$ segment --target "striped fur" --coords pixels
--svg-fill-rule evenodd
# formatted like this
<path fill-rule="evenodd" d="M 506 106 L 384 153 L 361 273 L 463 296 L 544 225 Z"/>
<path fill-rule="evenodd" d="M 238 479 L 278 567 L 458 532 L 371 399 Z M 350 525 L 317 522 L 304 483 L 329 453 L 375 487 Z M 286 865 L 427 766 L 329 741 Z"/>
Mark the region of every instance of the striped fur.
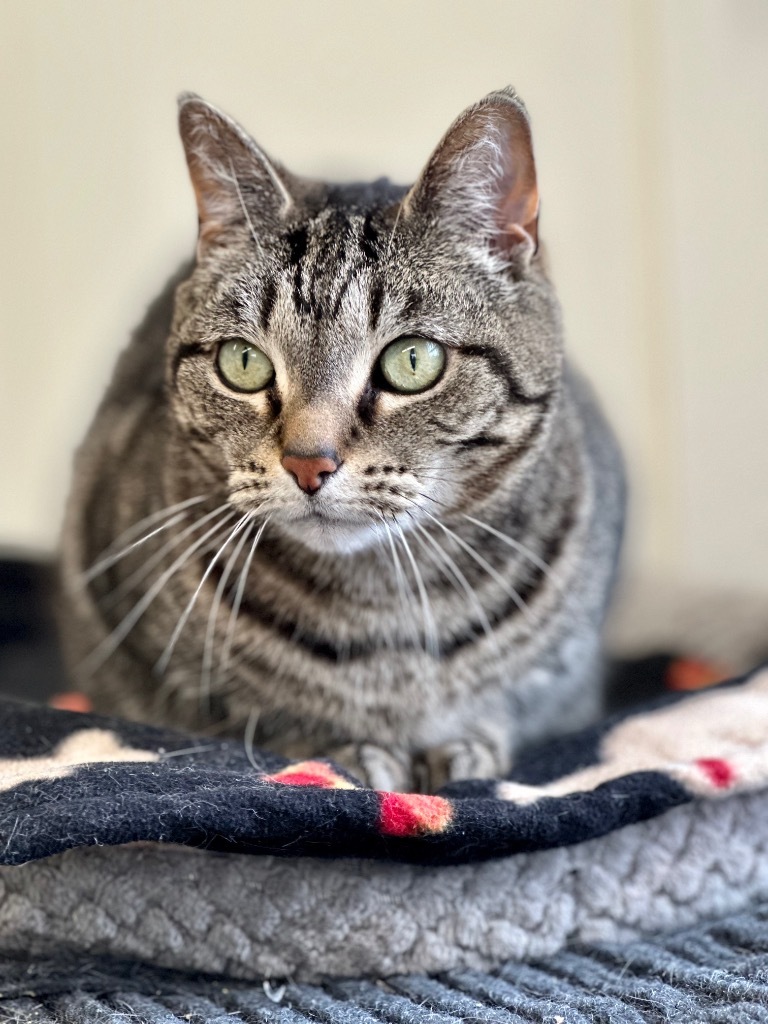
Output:
<path fill-rule="evenodd" d="M 64 536 L 62 630 L 73 675 L 103 710 L 195 729 L 223 731 L 295 756 L 333 755 L 379 787 L 436 786 L 450 778 L 503 773 L 520 742 L 582 723 L 596 710 L 600 626 L 618 552 L 623 508 L 622 472 L 613 439 L 585 385 L 563 360 L 559 310 L 537 243 L 538 200 L 527 115 L 510 90 L 492 94 L 458 118 L 409 192 L 386 182 L 340 186 L 298 179 L 270 160 L 234 122 L 196 97 L 183 96 L 180 120 L 201 223 L 197 259 L 163 292 L 124 354 L 78 459 Z M 446 369 L 436 386 L 413 396 L 386 391 L 376 362 L 385 345 L 404 334 L 434 339 L 447 349 Z M 276 368 L 274 383 L 254 395 L 231 391 L 214 370 L 219 343 L 235 336 L 262 347 Z M 284 453 L 333 453 L 341 466 L 316 494 L 306 495 L 280 463 Z"/>

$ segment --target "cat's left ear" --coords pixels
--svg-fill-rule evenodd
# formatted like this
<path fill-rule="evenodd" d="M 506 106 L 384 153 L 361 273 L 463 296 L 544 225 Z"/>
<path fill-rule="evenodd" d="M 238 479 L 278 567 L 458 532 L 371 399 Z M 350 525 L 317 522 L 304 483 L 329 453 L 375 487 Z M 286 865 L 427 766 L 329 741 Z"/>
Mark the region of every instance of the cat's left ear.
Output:
<path fill-rule="evenodd" d="M 293 203 L 289 188 L 290 177 L 286 171 L 268 157 L 235 121 L 193 93 L 184 93 L 179 99 L 179 128 L 196 197 L 200 227 L 199 247 L 215 242 L 233 225 L 247 224 L 254 234 L 262 224 L 275 227 Z"/>
<path fill-rule="evenodd" d="M 419 179 L 406 197 L 403 212 L 408 216 L 422 214 L 470 244 L 511 262 L 527 264 L 537 250 L 539 199 L 529 119 L 524 106 L 511 88 L 490 94 L 462 114 L 454 123 L 440 142 Z"/>

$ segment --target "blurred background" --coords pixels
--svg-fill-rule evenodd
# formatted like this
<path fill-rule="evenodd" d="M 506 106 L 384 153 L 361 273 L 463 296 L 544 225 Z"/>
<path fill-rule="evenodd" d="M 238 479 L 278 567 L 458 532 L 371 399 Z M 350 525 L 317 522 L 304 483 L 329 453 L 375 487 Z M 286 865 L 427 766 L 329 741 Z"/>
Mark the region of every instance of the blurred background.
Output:
<path fill-rule="evenodd" d="M 463 108 L 497 86 L 514 83 L 532 113 L 543 210 L 541 226 L 565 312 L 569 350 L 595 383 L 626 451 L 632 490 L 625 579 L 660 603 L 674 588 L 768 595 L 768 3 L 760 0 L 478 0 L 466 3 L 348 0 L 135 0 L 123 5 L 94 0 L 5 0 L 0 6 L 0 97 L 2 102 L 0 288 L 1 550 L 48 554 L 56 545 L 73 449 L 83 434 L 129 330 L 195 240 L 195 210 L 176 129 L 175 97 L 192 88 L 236 117 L 270 153 L 301 174 L 348 179 L 385 175 L 402 182 L 412 181 L 446 127 Z"/>

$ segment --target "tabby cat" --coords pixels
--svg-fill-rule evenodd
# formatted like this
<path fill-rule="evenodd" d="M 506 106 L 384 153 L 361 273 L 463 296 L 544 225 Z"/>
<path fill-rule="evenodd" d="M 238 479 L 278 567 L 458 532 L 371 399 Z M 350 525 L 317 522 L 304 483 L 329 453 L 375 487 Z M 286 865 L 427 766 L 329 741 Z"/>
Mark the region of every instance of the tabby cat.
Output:
<path fill-rule="evenodd" d="M 102 711 L 231 736 L 293 757 L 332 757 L 378 788 L 438 787 L 447 780 L 503 774 L 523 741 L 579 725 L 598 710 L 599 631 L 619 549 L 623 508 L 622 470 L 614 441 L 584 382 L 563 362 L 560 314 L 537 238 L 538 195 L 528 116 L 514 91 L 493 92 L 457 118 L 409 190 L 386 181 L 340 185 L 299 178 L 274 161 L 231 119 L 192 93 L 180 98 L 180 128 L 200 217 L 196 259 L 161 295 L 126 349 L 80 453 L 64 531 L 62 632 L 74 679 Z"/>

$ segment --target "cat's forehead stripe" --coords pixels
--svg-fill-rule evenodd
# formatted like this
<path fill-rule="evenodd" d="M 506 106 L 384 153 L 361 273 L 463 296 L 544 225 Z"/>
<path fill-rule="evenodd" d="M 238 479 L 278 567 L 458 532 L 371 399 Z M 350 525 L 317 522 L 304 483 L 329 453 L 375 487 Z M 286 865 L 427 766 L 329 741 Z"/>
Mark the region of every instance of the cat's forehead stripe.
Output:
<path fill-rule="evenodd" d="M 384 288 L 383 283 L 379 280 L 375 280 L 371 288 L 370 296 L 369 319 L 369 327 L 371 331 L 375 331 L 378 326 L 384 297 Z"/>
<path fill-rule="evenodd" d="M 260 296 L 259 311 L 259 321 L 261 329 L 266 333 L 269 329 L 277 297 L 277 285 L 275 280 L 271 275 L 265 279 L 262 291 Z"/>
<path fill-rule="evenodd" d="M 360 237 L 360 245 L 361 251 L 365 258 L 369 263 L 373 263 L 377 262 L 379 257 L 378 242 L 378 233 L 372 223 L 372 213 L 368 212 L 363 221 Z"/>

